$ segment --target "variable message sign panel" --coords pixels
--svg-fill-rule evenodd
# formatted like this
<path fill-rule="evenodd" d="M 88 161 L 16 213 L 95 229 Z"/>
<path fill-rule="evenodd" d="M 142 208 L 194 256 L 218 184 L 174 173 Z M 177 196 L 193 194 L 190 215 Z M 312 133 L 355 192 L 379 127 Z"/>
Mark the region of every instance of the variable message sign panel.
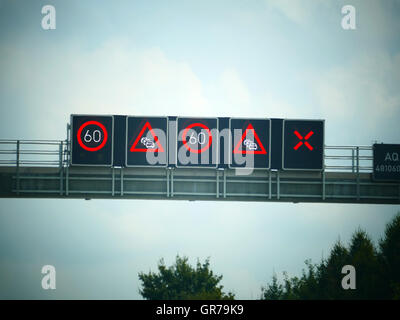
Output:
<path fill-rule="evenodd" d="M 373 179 L 379 181 L 400 181 L 400 144 L 373 144 Z"/>
<path fill-rule="evenodd" d="M 72 126 L 71 131 L 71 152 L 72 150 L 71 161 L 71 165 L 96 166 L 111 166 L 113 161 L 113 116 L 95 115 L 71 115 L 71 122 Z"/>
<path fill-rule="evenodd" d="M 168 149 L 167 145 L 168 127 L 168 121 L 167 117 L 134 117 L 128 116 L 126 130 L 127 135 L 126 156 L 126 166 L 128 167 L 167 166 L 167 161 Z"/>
<path fill-rule="evenodd" d="M 324 156 L 324 120 L 287 120 L 286 118 L 283 122 L 283 136 L 282 159 L 282 168 L 285 170 L 323 170 Z"/>
<path fill-rule="evenodd" d="M 216 168 L 218 164 L 218 118 L 182 118 L 178 117 L 177 122 L 176 167 L 183 167 Z"/>
<path fill-rule="evenodd" d="M 271 127 L 269 119 L 255 119 L 235 118 L 231 118 L 229 122 L 230 135 L 231 139 L 230 150 L 231 148 L 229 168 L 241 168 L 268 169 L 270 168 L 270 145 Z"/>
<path fill-rule="evenodd" d="M 252 118 L 206 118 L 93 115 L 71 115 L 71 164 L 89 166 L 146 167 L 165 167 L 169 165 L 180 167 L 205 168 L 229 167 L 234 168 L 301 170 L 324 170 L 324 120 L 307 120 Z"/>

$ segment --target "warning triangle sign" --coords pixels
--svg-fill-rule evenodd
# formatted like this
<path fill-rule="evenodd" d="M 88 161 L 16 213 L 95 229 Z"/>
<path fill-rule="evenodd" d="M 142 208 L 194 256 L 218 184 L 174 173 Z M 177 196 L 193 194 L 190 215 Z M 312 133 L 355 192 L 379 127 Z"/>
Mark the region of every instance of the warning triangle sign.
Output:
<path fill-rule="evenodd" d="M 239 142 L 238 142 L 233 151 L 233 153 L 250 154 L 265 154 L 267 153 L 256 132 L 254 128 L 251 123 L 249 123 Z M 249 133 L 252 133 L 252 135 L 256 141 L 255 143 L 251 138 L 247 139 L 246 139 Z M 243 150 L 243 146 L 245 147 Z"/>
<path fill-rule="evenodd" d="M 149 122 L 146 122 L 142 129 L 138 135 L 130 149 L 130 152 L 164 152 L 164 149 L 159 141 L 158 137 L 155 134 Z M 147 128 L 153 137 L 152 139 L 143 134 Z M 137 145 L 140 143 L 139 148 Z"/>

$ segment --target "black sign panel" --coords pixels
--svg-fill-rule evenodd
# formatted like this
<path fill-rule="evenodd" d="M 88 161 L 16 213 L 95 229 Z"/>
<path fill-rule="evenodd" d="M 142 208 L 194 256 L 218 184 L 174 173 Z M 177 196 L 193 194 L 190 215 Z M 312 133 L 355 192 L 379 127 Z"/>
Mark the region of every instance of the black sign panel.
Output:
<path fill-rule="evenodd" d="M 268 169 L 270 166 L 270 119 L 249 119 L 231 118 L 230 121 L 231 145 L 230 143 L 231 151 L 231 159 L 229 167 L 234 168 L 238 168 L 242 167 L 258 169 Z"/>
<path fill-rule="evenodd" d="M 270 141 L 271 145 L 270 150 L 271 150 L 270 155 L 270 169 L 281 170 L 282 168 L 282 153 L 283 143 L 282 139 L 283 125 L 283 119 L 280 119 L 274 118 L 272 119 L 271 120 L 271 136 Z"/>
<path fill-rule="evenodd" d="M 389 181 L 400 181 L 400 144 L 373 144 L 373 176 L 374 180 Z"/>
<path fill-rule="evenodd" d="M 73 165 L 108 166 L 112 166 L 113 154 L 112 156 L 113 142 L 113 116 L 81 115 L 71 115 L 72 131 L 71 141 L 72 145 L 71 148 L 72 152 L 71 163 Z"/>
<path fill-rule="evenodd" d="M 126 163 L 126 126 L 127 122 L 126 120 L 127 116 L 123 115 L 114 115 L 113 120 L 114 118 L 113 134 L 114 132 L 113 149 L 113 167 L 125 167 Z"/>
<path fill-rule="evenodd" d="M 283 161 L 282 168 L 288 170 L 323 170 L 324 152 L 324 120 L 283 120 Z"/>
<path fill-rule="evenodd" d="M 176 153 L 177 159 L 176 163 L 177 167 L 205 167 L 216 168 L 218 163 L 218 118 L 181 118 L 177 117 L 177 151 Z"/>
<path fill-rule="evenodd" d="M 218 120 L 218 125 L 219 133 L 218 142 L 219 146 L 218 149 L 219 155 L 218 153 L 219 159 L 218 168 L 224 169 L 229 167 L 230 155 L 230 132 L 229 128 L 230 118 L 226 117 L 219 117 Z"/>
<path fill-rule="evenodd" d="M 167 163 L 168 148 L 167 147 L 167 130 L 168 124 L 167 117 L 131 117 L 127 116 L 127 126 L 126 165 L 127 167 L 132 166 L 161 166 L 165 167 Z"/>

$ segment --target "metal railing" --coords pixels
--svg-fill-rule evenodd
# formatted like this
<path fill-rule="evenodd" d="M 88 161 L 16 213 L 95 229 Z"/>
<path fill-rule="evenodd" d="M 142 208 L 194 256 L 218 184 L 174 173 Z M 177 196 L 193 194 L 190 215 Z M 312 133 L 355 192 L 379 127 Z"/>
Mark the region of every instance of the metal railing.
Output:
<path fill-rule="evenodd" d="M 12 140 L 0 139 L 0 166 L 14 166 L 18 167 L 23 166 L 41 166 L 60 167 L 67 166 L 69 162 L 69 145 L 65 139 L 65 141 L 57 140 Z"/>
<path fill-rule="evenodd" d="M 69 169 L 70 157 L 70 146 L 67 140 L 0 140 L 0 166 L 7 167 L 2 169 L 0 180 L 0 197 L 70 197 L 90 199 L 97 198 L 162 199 L 211 200 L 220 198 L 228 200 L 251 201 L 331 202 L 400 204 L 400 184 L 392 182 L 378 182 L 371 180 L 371 174 L 364 174 L 372 171 L 372 146 L 325 146 L 324 159 L 325 170 L 321 173 L 301 174 L 271 170 L 256 173 L 249 176 L 237 176 L 233 170 L 189 170 L 170 168 L 163 169 L 143 168 L 116 168 L 101 170 L 73 170 Z"/>
<path fill-rule="evenodd" d="M 335 171 L 346 172 L 350 171 L 354 173 L 359 172 L 373 172 L 373 161 L 372 146 L 325 146 L 325 171 Z"/>
<path fill-rule="evenodd" d="M 12 140 L 0 139 L 0 166 L 14 166 L 18 167 L 25 166 L 34 166 L 65 167 L 69 165 L 70 155 L 70 146 L 67 140 Z M 372 154 L 372 146 L 325 146 L 324 162 L 325 166 L 325 171 L 348 172 L 358 173 L 359 172 L 372 172 L 373 157 Z"/>

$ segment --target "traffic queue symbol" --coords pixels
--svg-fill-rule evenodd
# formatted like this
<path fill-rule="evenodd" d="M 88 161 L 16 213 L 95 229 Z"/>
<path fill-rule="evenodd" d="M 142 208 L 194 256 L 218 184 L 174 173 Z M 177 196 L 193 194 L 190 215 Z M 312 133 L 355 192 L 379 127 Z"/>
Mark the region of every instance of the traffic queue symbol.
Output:
<path fill-rule="evenodd" d="M 80 126 L 77 133 L 77 140 L 80 146 L 85 150 L 90 152 L 94 152 L 99 150 L 103 148 L 105 145 L 108 139 L 108 134 L 106 129 L 104 125 L 101 123 L 97 121 L 87 121 Z M 96 126 L 102 130 L 103 134 L 103 139 L 101 136 L 101 131 L 97 129 L 93 130 L 93 134 L 90 134 L 89 130 L 86 130 L 86 133 L 84 134 L 83 141 L 82 140 L 82 131 L 89 126 Z M 96 143 L 100 142 L 101 140 L 101 142 L 98 146 L 92 147 L 88 146 L 87 143 L 91 143 L 92 142 Z"/>
<path fill-rule="evenodd" d="M 302 141 L 300 141 L 294 146 L 294 150 L 298 150 L 303 144 L 310 150 L 313 150 L 313 148 L 309 143 L 309 142 L 305 140 L 308 140 L 314 133 L 313 131 L 309 131 L 307 135 L 303 138 L 303 136 L 296 130 L 295 129 L 294 133 L 298 138 L 298 139 Z"/>
<path fill-rule="evenodd" d="M 256 132 L 254 128 L 251 123 L 249 123 L 239 142 L 238 142 L 233 151 L 233 153 L 240 154 L 267 154 L 267 153 Z M 257 142 L 256 144 L 252 139 L 247 136 L 251 132 L 254 138 Z M 243 149 L 242 145 L 244 145 L 246 149 Z M 259 147 L 262 150 L 258 150 Z"/>
<path fill-rule="evenodd" d="M 185 129 L 182 134 L 183 144 L 190 152 L 195 153 L 202 153 L 207 150 L 211 146 L 212 140 L 212 135 L 210 130 L 207 126 L 202 123 L 192 123 L 192 124 L 185 128 Z M 196 138 L 193 131 L 188 140 L 188 134 L 190 129 L 195 128 L 193 127 L 198 127 L 202 128 L 202 130 L 198 135 Z M 201 145 L 206 145 L 199 149 L 195 149 L 189 146 L 189 144 L 197 144 L 197 143 Z M 208 141 L 206 144 L 206 139 L 205 135 L 203 131 L 207 133 L 208 137 Z"/>
<path fill-rule="evenodd" d="M 164 152 L 164 149 L 149 122 L 146 122 L 142 129 L 135 140 L 131 148 L 130 147 L 130 152 Z M 143 135 L 147 128 L 153 137 L 153 139 Z M 140 147 L 138 147 L 139 142 L 140 143 Z M 155 146 L 157 145 L 158 147 Z"/>

